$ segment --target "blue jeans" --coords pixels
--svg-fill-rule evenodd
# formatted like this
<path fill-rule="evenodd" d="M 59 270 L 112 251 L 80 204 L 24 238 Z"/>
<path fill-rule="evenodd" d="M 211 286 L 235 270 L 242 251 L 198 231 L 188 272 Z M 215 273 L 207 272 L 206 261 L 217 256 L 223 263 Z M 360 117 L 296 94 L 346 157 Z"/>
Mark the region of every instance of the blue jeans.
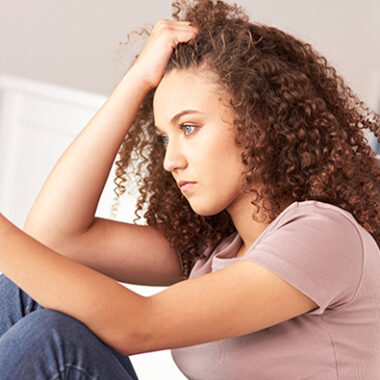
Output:
<path fill-rule="evenodd" d="M 84 379 L 111 380 L 138 380 L 137 376 L 128 356 L 122 356 L 104 343 L 83 324 L 79 321 L 66 314 L 53 310 L 44 308 L 38 304 L 8 278 L 3 273 L 0 277 L 0 380 L 80 380 Z"/>

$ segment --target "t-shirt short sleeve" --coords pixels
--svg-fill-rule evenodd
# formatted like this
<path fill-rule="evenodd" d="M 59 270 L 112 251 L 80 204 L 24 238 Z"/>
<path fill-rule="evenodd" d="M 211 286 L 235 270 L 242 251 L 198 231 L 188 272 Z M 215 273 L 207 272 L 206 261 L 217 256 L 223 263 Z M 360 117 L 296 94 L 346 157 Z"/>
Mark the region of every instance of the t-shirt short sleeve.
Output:
<path fill-rule="evenodd" d="M 314 208 L 307 208 L 303 211 L 297 210 L 287 218 L 283 218 L 278 225 L 257 244 L 251 247 L 244 255 L 242 259 L 250 260 L 262 266 L 276 274 L 309 297 L 317 304 L 318 308 L 312 310 L 308 314 L 322 314 L 327 309 L 341 306 L 353 299 L 358 288 L 362 274 L 363 258 L 363 250 L 361 238 L 356 226 L 347 216 L 333 209 L 316 207 Z"/>

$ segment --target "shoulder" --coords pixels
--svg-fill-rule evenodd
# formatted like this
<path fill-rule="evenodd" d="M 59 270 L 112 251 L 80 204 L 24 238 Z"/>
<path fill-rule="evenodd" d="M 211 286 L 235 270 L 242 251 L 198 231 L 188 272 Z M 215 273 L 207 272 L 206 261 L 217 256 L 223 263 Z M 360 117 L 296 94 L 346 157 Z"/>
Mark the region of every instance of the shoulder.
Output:
<path fill-rule="evenodd" d="M 359 225 L 350 213 L 334 205 L 317 201 L 306 201 L 302 202 L 296 202 L 283 211 L 260 242 L 247 252 L 244 258 L 261 265 L 279 276 L 313 299 L 321 307 L 317 313 L 321 313 L 327 306 L 335 304 L 349 302 L 353 297 L 362 277 L 364 256 L 362 238 L 359 232 Z"/>
<path fill-rule="evenodd" d="M 333 260 L 337 265 L 342 259 L 349 260 L 360 268 L 363 260 L 363 234 L 369 234 L 355 219 L 351 213 L 337 206 L 331 204 L 313 200 L 296 202 L 285 210 L 272 228 L 262 242 L 272 246 L 272 250 L 288 251 L 290 256 L 303 255 L 307 252 L 309 257 L 319 258 L 321 264 L 329 261 L 331 265 Z"/>
<path fill-rule="evenodd" d="M 295 202 L 289 206 L 280 214 L 274 227 L 274 229 L 280 229 L 290 224 L 294 225 L 302 229 L 302 227 L 313 226 L 319 227 L 319 231 L 323 230 L 327 233 L 331 234 L 340 231 L 341 233 L 352 232 L 358 239 L 363 229 L 351 213 L 335 205 L 328 203 L 315 200 L 305 200 L 307 201 Z"/>

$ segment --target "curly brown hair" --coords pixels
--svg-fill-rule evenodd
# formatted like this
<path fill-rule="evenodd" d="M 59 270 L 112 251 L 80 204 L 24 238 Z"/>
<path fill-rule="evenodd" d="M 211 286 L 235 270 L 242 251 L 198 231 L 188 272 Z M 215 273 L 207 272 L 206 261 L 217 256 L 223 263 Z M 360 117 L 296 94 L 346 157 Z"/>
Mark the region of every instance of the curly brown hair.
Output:
<path fill-rule="evenodd" d="M 253 219 L 260 222 L 258 215 L 264 209 L 264 221 L 272 222 L 292 201 L 316 200 L 332 204 L 350 212 L 361 225 L 372 234 L 379 246 L 380 242 L 379 218 L 380 204 L 380 171 L 375 162 L 375 156 L 362 130 L 367 127 L 380 139 L 380 116 L 362 103 L 332 66 L 308 44 L 276 28 L 251 22 L 240 6 L 226 4 L 220 0 L 173 1 L 173 19 L 190 21 L 201 30 L 193 43 L 180 43 L 173 52 L 166 70 L 196 68 L 202 65 L 217 74 L 219 83 L 229 96 L 236 116 L 235 125 L 238 133 L 235 142 L 242 152 L 241 157 L 246 168 L 244 190 L 253 194 L 251 203 L 257 208 Z M 141 218 L 141 211 L 145 208 L 144 216 L 148 225 L 154 226 L 165 235 L 171 246 L 175 248 L 182 266 L 182 276 L 186 279 L 196 258 L 202 256 L 205 247 L 212 247 L 235 229 L 229 214 L 225 210 L 214 216 L 201 216 L 196 214 L 178 188 L 171 174 L 164 170 L 162 163 L 166 148 L 156 139 L 152 107 L 154 88 L 145 98 L 120 149 L 115 181 L 115 191 L 118 197 L 126 191 L 125 182 L 137 176 L 137 185 L 140 193 L 135 213 L 136 221 Z M 253 189 L 254 183 L 263 183 L 263 189 Z M 269 207 L 260 202 L 264 199 Z"/>

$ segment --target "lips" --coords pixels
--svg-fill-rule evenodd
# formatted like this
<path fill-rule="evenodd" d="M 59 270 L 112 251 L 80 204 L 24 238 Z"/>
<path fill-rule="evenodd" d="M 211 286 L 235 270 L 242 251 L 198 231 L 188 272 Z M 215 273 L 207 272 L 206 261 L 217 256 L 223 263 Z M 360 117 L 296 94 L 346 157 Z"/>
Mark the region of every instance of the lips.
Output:
<path fill-rule="evenodd" d="M 186 189 L 190 187 L 192 187 L 190 186 L 194 184 L 197 182 L 185 181 L 180 181 L 177 183 L 179 187 L 181 190 Z"/>
<path fill-rule="evenodd" d="M 179 187 L 181 187 L 187 184 L 191 183 L 195 183 L 196 182 L 186 181 L 179 181 L 178 184 Z"/>

